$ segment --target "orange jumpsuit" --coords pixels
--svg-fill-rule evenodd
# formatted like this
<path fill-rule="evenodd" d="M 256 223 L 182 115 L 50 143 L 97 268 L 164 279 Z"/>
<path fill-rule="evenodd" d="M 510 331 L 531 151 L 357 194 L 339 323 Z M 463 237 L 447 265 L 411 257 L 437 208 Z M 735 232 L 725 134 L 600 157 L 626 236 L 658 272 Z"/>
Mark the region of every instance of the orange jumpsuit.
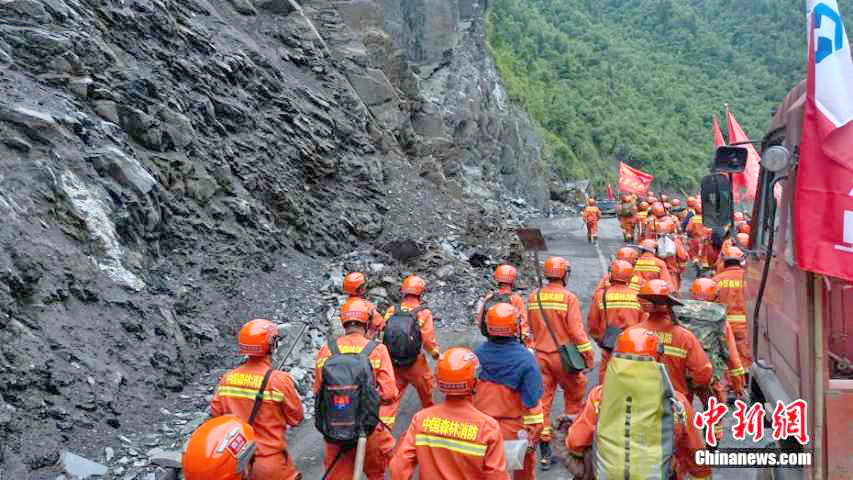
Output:
<path fill-rule="evenodd" d="M 639 210 L 636 215 L 636 221 L 637 235 L 634 241 L 639 241 L 645 238 L 645 226 L 648 216 L 648 211 Z"/>
<path fill-rule="evenodd" d="M 645 225 L 645 235 L 643 239 L 649 238 L 653 239 L 657 239 L 657 224 L 665 219 L 665 216 L 657 217 L 650 213 L 647 218 Z"/>
<path fill-rule="evenodd" d="M 689 258 L 687 251 L 684 247 L 681 239 L 675 236 L 669 237 L 674 241 L 676 248 L 676 255 L 665 258 L 664 260 L 667 265 L 670 275 L 674 283 L 674 290 L 679 292 L 681 284 L 681 273 Z"/>
<path fill-rule="evenodd" d="M 521 341 L 528 347 L 533 347 L 533 341 L 527 316 L 527 309 L 525 305 L 524 300 L 521 296 L 513 292 L 509 286 L 501 285 L 497 291 L 488 294 L 478 302 L 474 319 L 474 322 L 479 328 L 484 315 L 483 308 L 485 304 L 491 297 L 502 294 L 510 296 L 511 303 L 519 313 L 520 317 Z"/>
<path fill-rule="evenodd" d="M 706 229 L 706 236 L 703 245 L 703 249 L 705 257 L 704 261 L 706 266 L 715 266 L 719 258 L 720 250 L 714 247 L 711 242 L 712 241 L 710 229 Z"/>
<path fill-rule="evenodd" d="M 689 236 L 688 249 L 693 263 L 701 267 L 704 267 L 704 251 L 703 249 L 707 234 L 703 222 L 702 215 L 694 214 L 690 219 L 687 226 L 687 232 Z"/>
<path fill-rule="evenodd" d="M 699 391 L 709 389 L 713 373 L 713 368 L 700 342 L 688 329 L 672 323 L 672 316 L 668 313 L 652 312 L 638 325 L 656 333 L 663 346 L 664 353 L 662 362 L 666 365 L 671 381 L 675 389 L 686 396 L 690 395 L 687 379 L 689 375 L 692 387 Z"/>
<path fill-rule="evenodd" d="M 363 471 L 369 480 L 383 480 L 385 471 L 394 449 L 395 442 L 390 430 L 380 423 L 367 439 L 366 452 Z M 384 404 L 393 401 L 398 395 L 392 362 L 386 347 L 381 344 L 375 347 L 369 358 L 379 390 L 381 400 Z M 351 480 L 354 467 L 356 450 L 353 448 L 343 453 L 327 476 L 327 480 Z M 361 352 L 370 340 L 359 333 L 351 333 L 338 338 L 336 342 L 342 353 L 354 353 Z M 315 373 L 314 393 L 316 397 L 322 384 L 322 368 L 331 353 L 326 345 L 318 352 Z M 326 442 L 324 463 L 327 470 L 341 449 L 338 445 Z"/>
<path fill-rule="evenodd" d="M 637 298 L 637 291 L 624 284 L 614 284 L 605 289 L 595 292 L 587 318 L 587 322 L 590 336 L 601 344 L 607 327 L 626 328 L 636 325 L 641 319 L 641 308 Z M 599 384 L 603 384 L 606 368 L 611 354 L 606 349 L 602 349 L 602 355 L 599 367 Z"/>
<path fill-rule="evenodd" d="M 390 464 L 390 480 L 410 480 L 417 466 L 419 471 L 419 478 L 434 480 L 509 480 L 504 453 L 503 438 L 498 421 L 476 409 L 470 397 L 449 396 L 445 403 L 424 409 L 416 413 L 396 449 Z"/>
<path fill-rule="evenodd" d="M 542 432 L 544 419 L 542 411 L 541 401 L 532 408 L 527 408 L 523 405 L 520 394 L 504 385 L 481 379 L 478 383 L 474 399 L 474 406 L 483 413 L 497 420 L 504 440 L 518 440 L 518 432 L 522 430 L 526 431 L 528 438 L 535 442 Z M 526 454 L 523 469 L 513 472 L 512 476 L 513 480 L 535 480 L 535 450 L 531 447 Z"/>
<path fill-rule="evenodd" d="M 397 389 L 399 393 L 396 399 L 390 404 L 380 406 L 380 420 L 392 429 L 396 420 L 396 415 L 406 388 L 410 384 L 414 386 L 421 402 L 422 408 L 433 406 L 432 393 L 437 383 L 425 356 L 422 352 L 411 366 L 405 367 L 394 366 L 394 370 Z M 434 356 L 438 356 L 439 348 L 435 333 L 431 309 L 424 309 L 417 313 L 417 320 L 421 335 L 422 348 Z M 407 296 L 401 301 L 401 308 L 405 311 L 410 311 L 420 306 L 420 301 L 416 296 Z M 390 306 L 385 315 L 386 321 L 394 314 L 394 307 Z"/>
<path fill-rule="evenodd" d="M 727 319 L 732 328 L 743 368 L 747 371 L 752 367 L 752 349 L 744 302 L 744 269 L 739 266 L 732 266 L 726 268 L 720 273 L 713 277 L 718 286 L 718 302 L 727 306 Z"/>
<path fill-rule="evenodd" d="M 728 256 L 731 248 L 735 246 L 733 238 L 726 238 L 721 245 L 720 252 L 715 263 L 715 273 L 721 273 L 725 268 L 723 257 Z"/>
<path fill-rule="evenodd" d="M 531 293 L 528 299 L 528 316 L 534 336 L 534 346 L 544 385 L 543 405 L 545 426 L 542 436 L 544 442 L 550 441 L 552 433 L 550 419 L 551 409 L 557 385 L 562 387 L 564 395 L 566 413 L 572 415 L 577 414 L 581 409 L 587 381 L 584 373 L 567 373 L 563 370 L 557 348 L 545 323 L 537 301 L 538 289 Z M 576 296 L 558 282 L 552 282 L 542 288 L 541 304 L 560 345 L 573 343 L 584 357 L 587 368 L 592 368 L 594 361 L 592 345 L 584 330 L 581 315 L 580 304 Z"/>
<path fill-rule="evenodd" d="M 621 203 L 621 208 L 630 212 L 634 212 L 629 216 L 620 215 L 620 224 L 623 231 L 623 237 L 626 241 L 631 240 L 634 238 L 635 227 L 638 220 L 637 216 L 636 207 L 633 203 L 630 202 L 626 203 Z"/>
<path fill-rule="evenodd" d="M 673 469 L 677 480 L 685 480 L 689 474 L 692 479 L 711 479 L 711 468 L 704 466 L 699 466 L 695 461 L 695 452 L 705 448 L 701 433 L 693 425 L 692 420 L 695 414 L 692 406 L 681 392 L 675 391 L 675 397 L 685 408 L 684 421 L 675 422 L 673 434 Z M 582 412 L 569 429 L 565 442 L 567 448 L 571 454 L 579 456 L 592 445 L 597 424 L 601 399 L 604 386 L 600 385 L 592 389 Z"/>
<path fill-rule="evenodd" d="M 675 284 L 668 267 L 665 261 L 655 256 L 655 254 L 650 252 L 643 252 L 635 263 L 634 273 L 643 279 L 643 283 L 655 279 L 661 279 L 667 282 L 674 291 L 675 289 Z"/>
<path fill-rule="evenodd" d="M 603 289 L 611 286 L 609 273 L 605 273 L 599 281 L 594 288 L 593 292 L 593 296 L 599 293 Z M 645 279 L 635 274 L 632 278 L 628 286 L 636 292 L 639 292 L 642 286 L 645 282 Z"/>
<path fill-rule="evenodd" d="M 595 206 L 586 206 L 582 211 L 581 215 L 585 222 L 587 230 L 587 237 L 593 237 L 597 236 L 598 222 L 601 216 L 601 212 L 599 208 Z"/>
<path fill-rule="evenodd" d="M 287 427 L 299 425 L 303 418 L 303 407 L 298 393 L 290 376 L 282 371 L 273 371 L 265 389 L 264 397 L 252 426 L 255 432 L 257 448 L 251 480 L 292 480 L 300 477 L 293 460 L 287 452 L 287 440 L 285 434 Z M 213 417 L 231 413 L 247 422 L 255 402 L 255 397 L 267 371 L 272 368 L 271 359 L 267 357 L 251 357 L 237 368 L 227 371 L 221 378 L 210 404 L 210 412 Z"/>

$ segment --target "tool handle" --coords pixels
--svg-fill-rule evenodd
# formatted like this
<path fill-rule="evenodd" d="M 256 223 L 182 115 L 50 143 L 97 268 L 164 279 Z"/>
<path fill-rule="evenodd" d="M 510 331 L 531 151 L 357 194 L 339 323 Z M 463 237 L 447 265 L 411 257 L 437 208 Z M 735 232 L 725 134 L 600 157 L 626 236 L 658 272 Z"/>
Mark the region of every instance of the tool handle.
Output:
<path fill-rule="evenodd" d="M 367 439 L 366 435 L 363 434 L 359 436 L 357 443 L 355 463 L 353 473 L 352 480 L 360 480 L 363 469 L 366 451 L 366 445 Z"/>

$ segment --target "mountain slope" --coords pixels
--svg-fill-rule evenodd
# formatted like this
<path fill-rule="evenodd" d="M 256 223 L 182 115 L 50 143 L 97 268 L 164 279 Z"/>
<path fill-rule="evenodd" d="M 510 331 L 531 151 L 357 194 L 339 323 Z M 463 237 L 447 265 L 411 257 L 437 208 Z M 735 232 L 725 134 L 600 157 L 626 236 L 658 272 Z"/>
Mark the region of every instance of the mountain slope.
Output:
<path fill-rule="evenodd" d="M 712 147 L 710 131 L 711 112 L 721 112 L 727 102 L 752 138 L 760 139 L 773 109 L 790 87 L 804 76 L 805 56 L 804 14 L 802 1 L 666 0 L 493 0 L 487 30 L 490 47 L 513 99 L 521 103 L 544 130 L 558 172 L 569 178 L 591 178 L 599 185 L 614 179 L 616 162 L 622 160 L 656 174 L 660 184 L 693 187 L 707 163 Z M 853 0 L 839 1 L 842 12 L 853 13 Z"/>

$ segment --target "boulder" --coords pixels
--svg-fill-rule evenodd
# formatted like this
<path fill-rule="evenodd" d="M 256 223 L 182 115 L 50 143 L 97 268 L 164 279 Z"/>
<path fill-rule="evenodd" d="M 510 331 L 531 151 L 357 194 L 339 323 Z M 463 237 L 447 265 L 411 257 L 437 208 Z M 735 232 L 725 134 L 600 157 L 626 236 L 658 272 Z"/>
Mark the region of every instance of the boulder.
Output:
<path fill-rule="evenodd" d="M 394 98 L 395 94 L 391 85 L 381 70 L 368 68 L 365 75 L 357 74 L 350 74 L 348 77 L 353 86 L 366 105 L 371 106 L 375 106 L 380 105 Z"/>
<path fill-rule="evenodd" d="M 157 183 L 153 176 L 134 158 L 127 155 L 116 147 L 107 147 L 88 155 L 87 160 L 91 162 L 98 173 L 102 176 L 110 177 L 124 187 L 130 188 L 139 194 L 145 195 L 149 193 Z"/>
<path fill-rule="evenodd" d="M 149 450 L 147 454 L 150 463 L 156 465 L 169 468 L 181 468 L 181 452 L 178 450 L 166 450 L 160 447 Z"/>
<path fill-rule="evenodd" d="M 49 22 L 49 16 L 42 3 L 35 0 L 5 0 L 0 2 L 0 16 L 17 16 L 26 18 L 40 24 Z"/>
<path fill-rule="evenodd" d="M 230 0 L 231 4 L 238 13 L 245 15 L 256 15 L 257 13 L 255 8 L 249 0 Z"/>
<path fill-rule="evenodd" d="M 294 11 L 295 9 L 291 1 L 287 0 L 261 0 L 257 3 L 257 7 L 268 11 L 276 14 L 287 15 Z"/>
<path fill-rule="evenodd" d="M 81 480 L 85 480 L 91 477 L 105 475 L 109 471 L 107 467 L 67 451 L 63 451 L 60 457 L 60 461 L 66 473 L 73 478 Z"/>

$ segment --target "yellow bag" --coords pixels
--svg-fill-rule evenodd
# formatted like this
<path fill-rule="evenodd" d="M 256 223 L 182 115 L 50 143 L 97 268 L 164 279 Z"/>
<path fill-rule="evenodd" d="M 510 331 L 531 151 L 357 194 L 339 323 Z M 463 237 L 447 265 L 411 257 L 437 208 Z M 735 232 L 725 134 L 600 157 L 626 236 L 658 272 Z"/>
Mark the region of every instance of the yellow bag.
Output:
<path fill-rule="evenodd" d="M 673 401 L 674 397 L 673 389 L 664 365 L 647 358 L 616 354 L 608 362 L 594 441 L 596 478 L 600 480 L 670 480 L 674 437 Z"/>

